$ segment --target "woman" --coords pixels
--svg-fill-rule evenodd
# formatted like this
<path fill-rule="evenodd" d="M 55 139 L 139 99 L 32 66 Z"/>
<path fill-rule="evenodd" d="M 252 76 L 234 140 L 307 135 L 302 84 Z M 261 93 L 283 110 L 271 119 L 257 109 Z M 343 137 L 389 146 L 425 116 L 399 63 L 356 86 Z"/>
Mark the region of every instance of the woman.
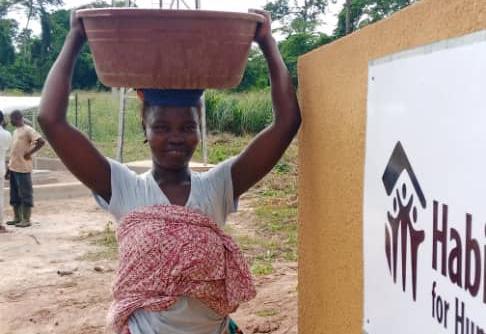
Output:
<path fill-rule="evenodd" d="M 274 115 L 274 122 L 254 138 L 250 144 L 238 156 L 223 162 L 207 173 L 190 173 L 189 162 L 200 140 L 198 110 L 200 91 L 171 91 L 143 90 L 142 124 L 146 140 L 151 150 L 153 165 L 151 172 L 138 176 L 132 173 L 119 163 L 106 159 L 85 136 L 67 122 L 66 116 L 71 80 L 76 58 L 86 40 L 83 24 L 72 14 L 70 31 L 60 54 L 49 74 L 44 87 L 40 109 L 39 122 L 50 144 L 70 171 L 94 193 L 100 205 L 109 210 L 120 222 L 117 233 L 121 259 L 114 291 L 115 302 L 111 314 L 115 329 L 120 332 L 143 333 L 184 333 L 205 334 L 236 333 L 236 328 L 226 315 L 236 309 L 236 303 L 250 299 L 254 293 L 238 251 L 215 255 L 208 249 L 198 249 L 199 244 L 211 239 L 225 250 L 234 250 L 234 245 L 219 229 L 229 213 L 235 211 L 238 198 L 272 169 L 287 148 L 300 126 L 300 113 L 291 79 L 271 33 L 271 21 L 267 12 L 254 10 L 265 17 L 265 22 L 259 25 L 254 39 L 263 51 L 269 67 Z M 212 275 L 219 282 L 209 288 L 205 279 L 188 282 L 175 281 L 173 276 L 179 264 L 175 264 L 170 273 L 165 272 L 167 257 L 175 256 L 187 265 L 187 258 L 176 253 L 181 248 L 192 256 L 200 254 L 201 263 L 194 260 L 187 270 L 194 274 L 196 266 L 205 275 Z M 200 238 L 188 248 L 185 242 L 166 245 L 184 235 L 189 239 Z M 215 269 L 222 255 L 228 263 L 216 273 Z M 233 279 L 233 285 L 228 285 L 228 278 L 219 280 L 221 270 Z M 168 285 L 172 288 L 173 296 L 167 296 Z M 166 222 L 161 231 L 159 221 Z M 207 256 L 212 259 L 204 262 Z"/>

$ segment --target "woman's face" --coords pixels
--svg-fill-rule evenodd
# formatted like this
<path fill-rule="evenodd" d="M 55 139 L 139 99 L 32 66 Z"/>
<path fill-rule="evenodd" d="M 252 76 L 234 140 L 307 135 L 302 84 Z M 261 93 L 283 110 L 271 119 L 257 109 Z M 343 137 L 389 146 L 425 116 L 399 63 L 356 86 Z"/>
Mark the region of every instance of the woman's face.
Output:
<path fill-rule="evenodd" d="M 187 167 L 198 144 L 200 139 L 200 135 L 197 109 L 188 107 L 164 107 L 152 106 L 145 110 L 143 121 L 146 133 L 146 138 L 150 147 L 154 161 L 162 168 L 177 170 Z"/>

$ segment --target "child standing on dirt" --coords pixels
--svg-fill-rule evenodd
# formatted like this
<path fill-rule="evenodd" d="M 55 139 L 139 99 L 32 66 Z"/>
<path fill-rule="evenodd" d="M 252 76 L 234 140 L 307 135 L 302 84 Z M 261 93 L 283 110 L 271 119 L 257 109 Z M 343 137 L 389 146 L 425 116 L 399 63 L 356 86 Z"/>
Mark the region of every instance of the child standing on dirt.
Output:
<path fill-rule="evenodd" d="M 45 143 L 41 136 L 31 127 L 24 122 L 23 114 L 18 110 L 14 110 L 10 116 L 11 122 L 15 129 L 13 133 L 11 153 L 8 167 L 10 172 L 10 204 L 13 208 L 14 212 L 14 219 L 6 224 L 13 225 L 17 227 L 27 227 L 31 226 L 30 217 L 31 219 L 31 210 L 34 204 L 33 199 L 33 191 L 31 174 L 33 169 L 32 155 L 39 150 Z"/>
<path fill-rule="evenodd" d="M 198 111 L 202 90 L 140 90 L 143 102 L 141 113 L 143 131 L 152 154 L 153 170 L 141 175 L 136 175 L 118 162 L 105 158 L 85 136 L 67 122 L 66 115 L 71 81 L 76 58 L 87 39 L 81 22 L 72 14 L 70 31 L 60 54 L 49 74 L 43 92 L 39 117 L 39 122 L 50 144 L 70 171 L 93 192 L 99 204 L 115 216 L 119 223 L 117 230 L 120 265 L 113 290 L 114 302 L 110 310 L 110 319 L 117 333 L 139 333 L 208 334 L 239 333 L 238 328 L 228 315 L 236 310 L 239 304 L 252 298 L 255 292 L 247 266 L 233 241 L 220 230 L 228 214 L 236 210 L 239 197 L 269 172 L 281 157 L 300 127 L 300 112 L 291 79 L 271 32 L 271 21 L 267 12 L 255 11 L 266 19 L 258 28 L 254 39 L 263 51 L 269 68 L 274 115 L 274 122 L 254 138 L 239 156 L 226 160 L 206 173 L 193 173 L 189 168 L 189 163 L 200 139 Z"/>

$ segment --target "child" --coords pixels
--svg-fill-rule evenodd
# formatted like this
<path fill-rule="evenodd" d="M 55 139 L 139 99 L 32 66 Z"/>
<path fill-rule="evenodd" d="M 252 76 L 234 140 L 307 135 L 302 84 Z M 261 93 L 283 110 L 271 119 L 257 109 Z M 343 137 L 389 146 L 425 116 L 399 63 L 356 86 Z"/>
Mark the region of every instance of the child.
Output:
<path fill-rule="evenodd" d="M 112 321 L 117 332 L 136 334 L 141 333 L 168 333 L 217 334 L 238 332 L 235 325 L 227 315 L 236 309 L 237 303 L 248 300 L 254 293 L 246 268 L 241 262 L 242 257 L 230 239 L 219 230 L 228 214 L 236 210 L 238 198 L 272 169 L 287 148 L 300 126 L 300 113 L 291 79 L 272 35 L 270 18 L 267 12 L 254 11 L 265 16 L 265 22 L 259 25 L 255 38 L 268 63 L 274 112 L 274 122 L 254 138 L 245 150 L 235 157 L 221 163 L 207 173 L 192 173 L 187 166 L 200 140 L 198 108 L 202 91 L 194 90 L 142 90 L 142 125 L 146 140 L 151 149 L 153 166 L 150 172 L 137 176 L 122 165 L 101 155 L 88 139 L 67 123 L 66 114 L 72 74 L 76 58 L 86 39 L 82 22 L 71 16 L 71 28 L 61 52 L 50 72 L 43 91 L 39 117 L 39 122 L 53 148 L 73 174 L 92 190 L 99 204 L 111 212 L 120 224 L 117 230 L 120 254 L 120 264 L 114 290 L 115 301 L 111 311 Z M 190 272 L 185 277 L 181 272 Z"/>
<path fill-rule="evenodd" d="M 15 129 L 13 134 L 12 143 L 8 168 L 10 172 L 10 203 L 14 210 L 14 220 L 7 222 L 8 225 L 14 225 L 17 227 L 27 227 L 31 226 L 30 218 L 33 205 L 33 191 L 31 175 L 33 168 L 32 155 L 39 150 L 45 143 L 41 136 L 31 127 L 24 122 L 23 114 L 18 110 L 14 110 L 10 116 L 11 122 Z"/>

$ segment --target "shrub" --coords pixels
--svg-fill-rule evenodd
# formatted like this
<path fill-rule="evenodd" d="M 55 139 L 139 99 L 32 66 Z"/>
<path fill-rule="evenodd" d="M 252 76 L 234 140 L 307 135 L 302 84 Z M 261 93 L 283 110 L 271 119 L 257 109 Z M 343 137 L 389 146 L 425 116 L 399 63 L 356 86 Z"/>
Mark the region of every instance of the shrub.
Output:
<path fill-rule="evenodd" d="M 210 130 L 222 132 L 229 132 L 237 135 L 258 133 L 271 123 L 273 118 L 271 100 L 268 91 L 240 93 L 239 94 L 214 91 L 211 90 L 206 92 L 206 110 L 207 126 Z"/>

